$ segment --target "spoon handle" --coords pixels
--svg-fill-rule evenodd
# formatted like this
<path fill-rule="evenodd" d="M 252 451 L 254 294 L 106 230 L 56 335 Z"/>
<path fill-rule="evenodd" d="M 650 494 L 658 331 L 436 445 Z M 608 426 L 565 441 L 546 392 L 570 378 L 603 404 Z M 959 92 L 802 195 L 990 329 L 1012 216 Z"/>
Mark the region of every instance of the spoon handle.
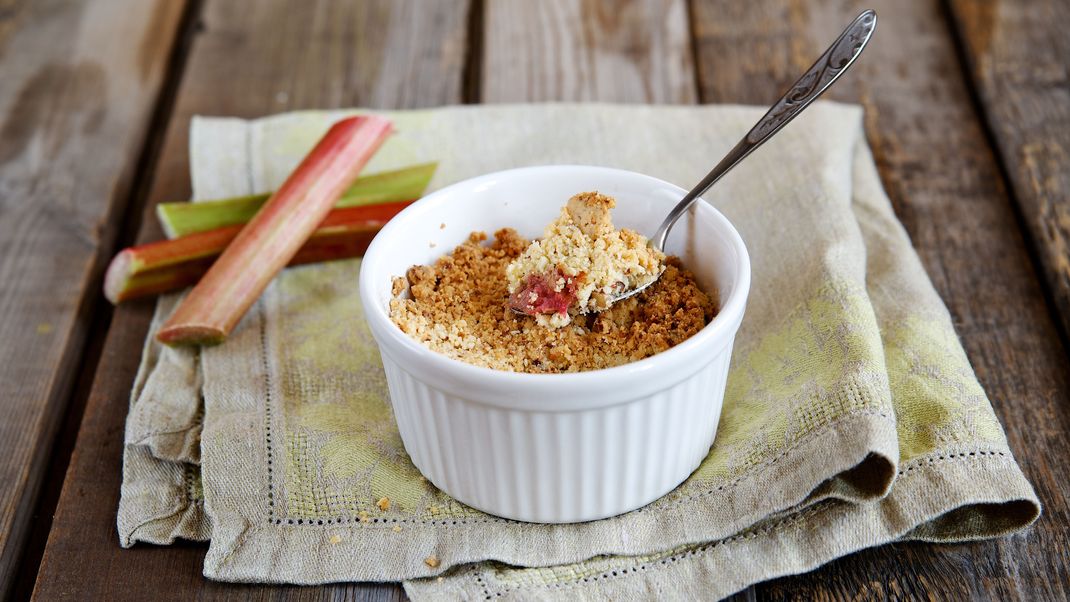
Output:
<path fill-rule="evenodd" d="M 866 10 L 856 17 L 834 42 L 753 127 L 741 141 L 676 205 L 651 239 L 651 243 L 658 249 L 664 250 L 667 236 L 670 229 L 692 204 L 726 173 L 798 115 L 836 81 L 851 65 L 861 53 L 871 37 L 876 25 L 877 15 L 873 10 Z"/>

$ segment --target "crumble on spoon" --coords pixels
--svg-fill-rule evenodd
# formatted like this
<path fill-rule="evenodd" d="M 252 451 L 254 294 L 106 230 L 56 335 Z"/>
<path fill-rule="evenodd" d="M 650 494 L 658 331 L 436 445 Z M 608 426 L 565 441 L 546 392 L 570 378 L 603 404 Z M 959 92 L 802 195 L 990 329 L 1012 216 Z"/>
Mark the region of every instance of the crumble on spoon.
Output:
<path fill-rule="evenodd" d="M 570 198 L 558 217 L 546 228 L 543 238 L 532 242 L 506 269 L 510 308 L 520 313 L 534 316 L 541 326 L 559 328 L 570 324 L 574 315 L 605 311 L 612 305 L 614 297 L 625 291 L 644 286 L 656 280 L 664 270 L 665 255 L 648 245 L 647 239 L 631 229 L 615 229 L 609 212 L 616 204 L 613 198 L 596 192 L 583 192 Z"/>

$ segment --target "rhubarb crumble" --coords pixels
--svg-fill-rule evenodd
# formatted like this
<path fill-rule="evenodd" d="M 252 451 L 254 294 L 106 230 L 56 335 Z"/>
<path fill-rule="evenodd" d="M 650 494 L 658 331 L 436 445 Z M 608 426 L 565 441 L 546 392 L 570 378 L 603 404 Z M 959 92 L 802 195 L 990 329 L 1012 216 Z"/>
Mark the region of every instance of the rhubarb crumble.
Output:
<path fill-rule="evenodd" d="M 648 246 L 646 238 L 631 229 L 615 229 L 609 212 L 615 205 L 614 198 L 594 192 L 587 192 L 574 195 L 562 209 L 558 218 L 546 228 L 543 238 L 532 242 L 506 269 L 510 296 L 510 306 L 519 312 L 534 316 L 541 325 L 558 328 L 567 325 L 573 316 L 603 311 L 609 308 L 615 297 L 626 291 L 644 286 L 656 280 L 662 274 L 664 254 Z"/>
<path fill-rule="evenodd" d="M 511 228 L 498 230 L 488 245 L 485 233 L 472 233 L 468 240 L 430 266 L 416 265 L 394 281 L 390 317 L 405 333 L 435 351 L 467 363 L 501 370 L 534 373 L 574 372 L 606 368 L 646 358 L 677 345 L 701 330 L 716 314 L 716 301 L 700 289 L 692 274 L 682 267 L 678 258 L 651 254 L 627 263 L 630 268 L 611 273 L 610 279 L 625 276 L 630 286 L 653 273 L 657 281 L 637 295 L 618 302 L 599 312 L 591 305 L 566 311 L 571 322 L 562 327 L 550 327 L 542 320 L 513 311 L 518 281 L 509 272 L 512 266 L 528 261 L 529 242 Z M 564 283 L 552 282 L 543 275 L 539 285 L 580 299 L 583 291 L 591 297 L 606 291 L 584 280 L 591 272 L 578 271 L 570 275 L 565 267 L 558 271 L 570 277 Z M 613 230 L 610 222 L 588 221 L 592 214 L 566 209 L 555 225 L 598 228 L 601 235 Z M 612 204 L 612 199 L 598 195 L 595 202 Z M 560 315 L 560 305 L 552 307 L 551 315 Z M 545 242 L 558 226 L 551 225 Z M 629 246 L 639 256 L 639 246 Z"/>

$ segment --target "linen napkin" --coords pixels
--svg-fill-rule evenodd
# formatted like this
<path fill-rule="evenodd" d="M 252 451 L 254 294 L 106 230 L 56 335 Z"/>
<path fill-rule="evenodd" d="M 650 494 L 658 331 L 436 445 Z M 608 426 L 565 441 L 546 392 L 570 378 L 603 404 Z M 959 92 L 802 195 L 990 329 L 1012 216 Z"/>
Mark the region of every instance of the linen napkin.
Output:
<path fill-rule="evenodd" d="M 957 541 L 1009 534 L 1035 521 L 1041 506 L 1011 455 L 1000 425 L 963 352 L 948 315 L 890 207 L 864 138 L 859 107 L 820 102 L 724 179 L 707 197 L 738 226 L 754 263 L 752 293 L 736 346 L 718 434 L 708 457 L 683 485 L 645 508 L 614 518 L 575 525 L 529 524 L 489 516 L 452 500 L 421 477 L 404 450 L 392 418 L 378 351 L 363 321 L 357 286 L 359 259 L 289 269 L 277 278 L 224 345 L 197 350 L 163 348 L 149 338 L 131 397 L 118 528 L 122 543 L 210 540 L 204 575 L 219 580 L 299 583 L 401 580 L 414 599 L 721 597 L 775 576 L 805 571 L 855 550 L 902 539 Z M 587 163 L 641 171 L 687 187 L 699 179 L 760 116 L 763 110 L 736 106 L 660 107 L 587 104 L 450 107 L 426 111 L 386 112 L 399 130 L 367 168 L 366 173 L 428 161 L 441 163 L 431 188 L 499 169 L 550 163 Z M 277 187 L 328 126 L 348 112 L 299 112 L 253 121 L 195 118 L 191 132 L 191 169 L 196 199 L 256 193 Z M 172 311 L 178 296 L 160 299 L 154 327 Z"/>

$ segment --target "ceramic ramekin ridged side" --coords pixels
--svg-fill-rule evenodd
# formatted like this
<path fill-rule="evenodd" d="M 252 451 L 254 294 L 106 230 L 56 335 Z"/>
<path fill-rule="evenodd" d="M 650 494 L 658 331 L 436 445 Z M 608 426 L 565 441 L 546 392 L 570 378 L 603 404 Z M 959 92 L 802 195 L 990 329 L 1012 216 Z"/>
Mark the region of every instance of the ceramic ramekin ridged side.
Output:
<path fill-rule="evenodd" d="M 643 360 L 608 369 L 568 374 L 519 374 L 473 366 L 433 352 L 404 333 L 389 319 L 390 281 L 414 264 L 428 264 L 476 231 L 491 232 L 506 226 L 516 227 L 524 236 L 536 237 L 568 197 L 580 191 L 597 190 L 616 197 L 615 223 L 649 234 L 685 191 L 652 177 L 614 169 L 579 166 L 550 166 L 510 170 L 468 180 L 438 191 L 413 204 L 386 225 L 366 252 L 360 275 L 361 298 L 368 325 L 380 348 L 394 412 L 405 447 L 414 463 L 431 482 L 461 502 L 492 514 L 522 521 L 573 522 L 598 519 L 633 510 L 672 490 L 698 466 L 713 441 L 721 411 L 733 342 L 743 316 L 750 280 L 750 268 L 745 246 L 728 219 L 704 202 L 676 225 L 666 250 L 681 256 L 703 288 L 719 293 L 720 314 L 701 331 L 672 349 Z"/>
<path fill-rule="evenodd" d="M 708 453 L 719 421 L 731 353 L 730 343 L 691 375 L 655 393 L 621 404 L 571 412 L 518 410 L 485 405 L 432 387 L 384 353 L 383 360 L 397 421 L 405 447 L 415 465 L 433 484 L 467 505 L 510 519 L 553 523 L 586 521 L 612 516 L 646 505 L 679 485 Z"/>

